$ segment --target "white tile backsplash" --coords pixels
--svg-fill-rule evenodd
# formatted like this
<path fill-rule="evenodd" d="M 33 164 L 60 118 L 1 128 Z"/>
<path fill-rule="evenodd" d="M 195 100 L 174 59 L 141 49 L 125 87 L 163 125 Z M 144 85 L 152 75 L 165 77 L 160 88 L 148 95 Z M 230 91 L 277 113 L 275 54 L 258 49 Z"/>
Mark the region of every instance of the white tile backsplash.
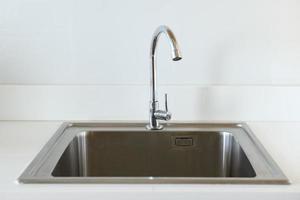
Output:
<path fill-rule="evenodd" d="M 73 120 L 146 120 L 148 116 L 149 66 L 149 50 L 151 37 L 154 30 L 159 24 L 168 24 L 176 35 L 182 50 L 183 60 L 179 62 L 172 62 L 166 38 L 162 36 L 158 48 L 158 82 L 159 96 L 168 91 L 170 96 L 169 100 L 174 120 L 234 120 L 287 121 L 300 120 L 300 34 L 300 0 L 213 0 L 209 1 L 201 0 L 131 0 L 125 1 L 113 0 L 0 0 L 0 119 L 37 120 Z"/>
<path fill-rule="evenodd" d="M 0 120 L 106 120 L 148 120 L 149 95 L 147 86 L 0 86 Z M 160 87 L 160 98 L 162 101 L 164 92 L 168 92 L 169 96 L 169 108 L 173 115 L 173 121 L 180 120 L 190 120 L 195 121 L 199 120 L 242 121 L 295 121 L 300 120 L 300 87 L 241 86 L 243 87 L 233 86 L 201 87 L 199 86 L 168 86 L 166 87 Z"/>
<path fill-rule="evenodd" d="M 170 53 L 165 38 L 160 42 L 158 60 L 160 84 L 209 85 L 290 85 L 300 84 L 300 31 L 299 14 L 300 4 L 297 0 L 230 0 L 226 1 L 218 0 L 207 1 L 185 0 L 162 1 L 156 0 L 131 0 L 127 1 L 103 0 L 0 0 L 0 83 L 5 84 L 133 84 L 144 85 L 148 83 L 149 75 L 149 49 L 151 36 L 155 28 L 161 24 L 168 24 L 174 31 L 182 48 L 183 60 L 179 63 L 173 63 L 169 58 Z"/>

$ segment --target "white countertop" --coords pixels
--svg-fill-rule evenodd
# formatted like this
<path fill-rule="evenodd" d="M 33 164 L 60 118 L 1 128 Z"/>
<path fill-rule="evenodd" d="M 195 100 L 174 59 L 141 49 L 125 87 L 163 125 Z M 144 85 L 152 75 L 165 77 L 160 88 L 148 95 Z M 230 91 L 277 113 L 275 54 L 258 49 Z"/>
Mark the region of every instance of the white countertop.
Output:
<path fill-rule="evenodd" d="M 0 200 L 17 199 L 28 199 L 32 200 L 39 199 L 88 199 L 157 199 L 201 199 L 205 200 L 218 199 L 241 199 L 245 200 L 250 199 L 291 199 L 300 200 L 300 122 L 249 122 L 248 124 L 254 133 L 283 171 L 290 181 L 291 185 L 205 185 L 201 184 L 187 185 L 134 185 L 122 184 L 118 185 L 98 184 L 19 184 L 16 180 L 18 177 L 55 132 L 62 122 L 52 121 L 0 121 L 0 182 Z"/>

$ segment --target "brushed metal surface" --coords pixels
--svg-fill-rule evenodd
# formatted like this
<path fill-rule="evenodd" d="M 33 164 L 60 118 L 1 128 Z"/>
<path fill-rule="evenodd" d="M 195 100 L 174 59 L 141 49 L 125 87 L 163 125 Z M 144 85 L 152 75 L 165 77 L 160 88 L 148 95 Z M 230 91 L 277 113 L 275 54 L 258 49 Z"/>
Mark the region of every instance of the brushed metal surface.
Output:
<path fill-rule="evenodd" d="M 166 124 L 164 130 L 145 130 L 145 123 L 65 123 L 57 132 L 19 178 L 20 183 L 220 183 L 275 184 L 289 184 L 287 179 L 245 124 L 195 124 L 190 123 L 172 124 Z"/>
<path fill-rule="evenodd" d="M 83 177 L 90 176 L 95 177 L 99 176 L 126 177 L 145 177 L 211 177 L 253 177 L 256 175 L 249 161 L 240 146 L 234 139 L 230 133 L 222 132 L 199 132 L 195 131 L 175 132 L 155 132 L 150 134 L 147 132 L 135 132 L 109 131 L 103 132 L 95 131 L 79 133 L 72 141 L 62 155 L 54 169 L 52 175 L 56 177 Z M 189 137 L 189 141 L 193 140 L 194 145 L 186 145 L 178 146 L 178 140 L 184 136 Z"/>

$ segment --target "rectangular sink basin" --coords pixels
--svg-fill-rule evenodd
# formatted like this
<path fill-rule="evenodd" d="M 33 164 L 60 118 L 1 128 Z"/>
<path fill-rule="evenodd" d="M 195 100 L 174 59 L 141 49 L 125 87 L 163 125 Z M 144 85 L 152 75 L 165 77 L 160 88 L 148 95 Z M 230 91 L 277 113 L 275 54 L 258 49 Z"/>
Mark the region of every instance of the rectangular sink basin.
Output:
<path fill-rule="evenodd" d="M 147 132 L 112 132 L 108 131 L 104 132 L 94 131 L 79 133 L 71 142 L 60 158 L 52 173 L 53 177 L 140 177 L 255 177 L 256 175 L 252 167 L 243 150 L 230 133 L 222 132 L 195 132 L 191 131 L 181 132 L 155 132 L 150 134 Z"/>
<path fill-rule="evenodd" d="M 163 130 L 157 131 L 145 130 L 145 123 L 64 123 L 19 178 L 19 182 L 24 183 L 220 183 L 259 184 L 288 184 L 288 180 L 254 136 L 246 124 L 194 124 L 190 123 L 172 124 L 167 124 Z"/>

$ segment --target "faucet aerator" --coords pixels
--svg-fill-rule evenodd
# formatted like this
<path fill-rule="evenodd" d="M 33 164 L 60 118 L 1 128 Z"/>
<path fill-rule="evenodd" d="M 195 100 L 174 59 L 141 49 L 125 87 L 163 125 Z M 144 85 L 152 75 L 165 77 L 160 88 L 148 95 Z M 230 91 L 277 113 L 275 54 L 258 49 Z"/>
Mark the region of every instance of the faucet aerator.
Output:
<path fill-rule="evenodd" d="M 182 59 L 182 57 L 177 57 L 173 58 L 173 61 L 178 61 Z"/>

